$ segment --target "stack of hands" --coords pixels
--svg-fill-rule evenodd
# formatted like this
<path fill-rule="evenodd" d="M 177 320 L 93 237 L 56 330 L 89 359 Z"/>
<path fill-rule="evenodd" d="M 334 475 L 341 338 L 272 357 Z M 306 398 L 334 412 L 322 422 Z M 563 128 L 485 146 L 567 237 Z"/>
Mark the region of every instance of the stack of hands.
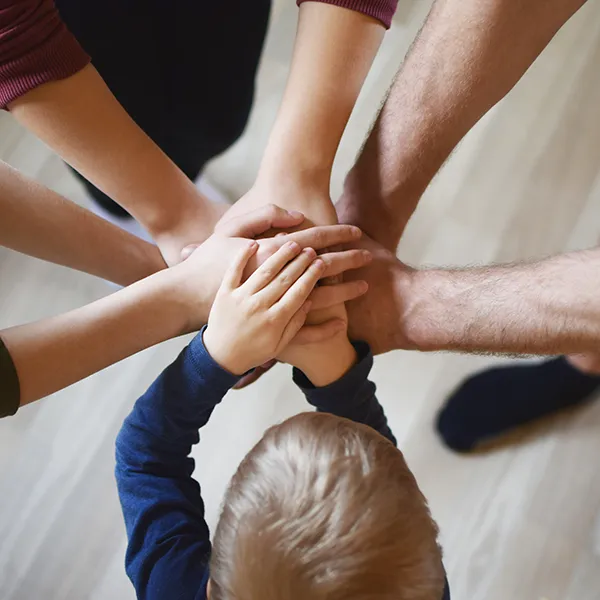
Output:
<path fill-rule="evenodd" d="M 183 332 L 198 330 L 208 319 L 204 339 L 207 349 L 219 364 L 232 373 L 241 375 L 258 366 L 271 365 L 276 359 L 297 366 L 317 385 L 327 385 L 320 375 L 325 371 L 330 382 L 341 377 L 354 361 L 354 349 L 347 338 L 348 321 L 342 303 L 365 294 L 369 286 L 362 280 L 322 284 L 324 279 L 336 278 L 346 271 L 363 267 L 371 261 L 371 252 L 361 249 L 345 249 L 345 245 L 355 243 L 361 238 L 361 230 L 351 225 L 332 225 L 312 227 L 290 233 L 276 232 L 282 229 L 295 229 L 302 225 L 305 216 L 298 212 L 288 212 L 271 204 L 220 223 L 213 234 L 202 245 L 184 248 L 183 262 L 163 272 L 184 301 L 188 320 L 183 326 Z M 327 363 L 328 368 L 311 374 L 311 365 Z M 326 315 L 312 322 L 308 313 Z M 275 235 L 267 238 L 253 239 L 265 235 Z M 337 247 L 338 251 L 327 251 L 331 247 Z"/>

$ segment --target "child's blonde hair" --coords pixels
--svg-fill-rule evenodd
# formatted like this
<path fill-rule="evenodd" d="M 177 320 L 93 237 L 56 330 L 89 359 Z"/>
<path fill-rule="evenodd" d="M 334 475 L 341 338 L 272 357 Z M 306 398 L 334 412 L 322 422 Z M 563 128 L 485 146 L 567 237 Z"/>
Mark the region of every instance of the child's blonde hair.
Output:
<path fill-rule="evenodd" d="M 437 539 L 438 531 L 422 494 L 400 451 L 389 441 L 369 427 L 324 413 L 304 413 L 269 429 L 241 463 L 229 486 L 215 535 L 211 566 L 211 600 L 441 600 L 445 577 Z"/>

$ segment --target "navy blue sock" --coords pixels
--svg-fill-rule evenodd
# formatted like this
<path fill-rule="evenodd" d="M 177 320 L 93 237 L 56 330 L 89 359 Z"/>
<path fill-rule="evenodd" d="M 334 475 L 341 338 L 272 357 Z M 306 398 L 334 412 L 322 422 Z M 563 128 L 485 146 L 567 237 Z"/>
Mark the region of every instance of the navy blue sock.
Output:
<path fill-rule="evenodd" d="M 592 393 L 600 387 L 600 376 L 587 375 L 571 366 L 563 356 L 537 365 L 523 365 L 494 368 L 480 373 L 466 380 L 449 398 L 437 417 L 437 429 L 443 440 L 453 450 L 464 452 L 471 450 L 483 441 L 505 433 L 516 427 L 529 423 L 557 412 L 563 409 L 581 404 L 591 399 Z"/>

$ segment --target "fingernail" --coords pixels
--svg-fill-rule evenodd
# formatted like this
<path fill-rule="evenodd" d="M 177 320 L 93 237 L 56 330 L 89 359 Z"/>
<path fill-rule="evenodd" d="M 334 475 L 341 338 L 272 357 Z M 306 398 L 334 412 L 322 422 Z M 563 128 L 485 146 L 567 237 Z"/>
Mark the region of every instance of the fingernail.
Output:
<path fill-rule="evenodd" d="M 358 281 L 357 284 L 358 291 L 361 293 L 365 293 L 368 289 L 368 283 L 365 281 Z"/>
<path fill-rule="evenodd" d="M 287 243 L 290 250 L 294 251 L 294 252 L 299 250 L 300 248 L 300 247 L 297 242 L 291 241 Z"/>
<path fill-rule="evenodd" d="M 317 269 L 323 269 L 325 265 L 322 259 L 318 258 L 311 264 Z"/>
<path fill-rule="evenodd" d="M 372 259 L 372 253 L 367 250 L 363 250 L 362 252 L 362 256 L 363 258 L 366 262 L 370 262 Z"/>
<path fill-rule="evenodd" d="M 352 233 L 353 237 L 358 238 L 362 236 L 362 232 L 361 229 L 355 226 L 352 226 Z"/>
<path fill-rule="evenodd" d="M 296 218 L 304 218 L 304 214 L 299 211 L 293 210 L 292 211 L 288 211 L 288 214 L 293 217 Z"/>
<path fill-rule="evenodd" d="M 312 255 L 316 256 L 316 251 L 313 249 L 309 247 L 307 248 L 306 248 L 302 251 L 308 255 Z"/>
<path fill-rule="evenodd" d="M 253 250 L 254 249 L 258 246 L 258 243 L 256 241 L 252 241 L 249 246 L 249 249 Z"/>
<path fill-rule="evenodd" d="M 339 320 L 336 320 L 335 330 L 337 331 L 341 330 L 345 328 L 345 324 L 344 321 L 337 319 Z"/>

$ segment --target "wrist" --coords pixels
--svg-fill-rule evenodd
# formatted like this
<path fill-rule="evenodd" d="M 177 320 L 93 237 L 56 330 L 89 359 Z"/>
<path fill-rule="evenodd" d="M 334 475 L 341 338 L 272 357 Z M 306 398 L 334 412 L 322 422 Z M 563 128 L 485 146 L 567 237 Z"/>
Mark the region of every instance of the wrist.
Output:
<path fill-rule="evenodd" d="M 177 307 L 177 325 L 179 329 L 179 334 L 189 333 L 198 331 L 208 322 L 208 318 L 212 304 L 212 298 L 209 298 L 204 285 L 195 285 L 193 279 L 196 275 L 184 267 L 188 266 L 184 262 L 159 272 L 155 275 L 161 296 L 169 298 L 169 303 Z"/>
<path fill-rule="evenodd" d="M 227 343 L 223 343 L 223 341 L 219 335 L 213 328 L 207 327 L 203 333 L 203 341 L 205 349 L 213 360 L 223 369 L 233 375 L 241 376 L 253 367 L 241 363 L 245 362 L 239 359 L 242 357 L 237 357 Z"/>
<path fill-rule="evenodd" d="M 332 163 L 326 159 L 321 160 L 308 150 L 300 151 L 296 148 L 286 151 L 280 148 L 272 152 L 268 147 L 259 169 L 256 182 L 261 186 L 276 190 L 283 188 L 299 189 L 311 192 L 320 197 L 324 194 L 329 194 L 331 175 Z"/>
<path fill-rule="evenodd" d="M 456 331 L 457 323 L 461 309 L 451 310 L 451 306 L 453 295 L 449 288 L 451 283 L 448 277 L 448 272 L 441 270 L 414 270 L 407 274 L 401 284 L 400 296 L 404 307 L 402 318 L 402 327 L 406 348 L 425 352 L 448 350 L 456 345 L 456 336 L 452 331 Z"/>
<path fill-rule="evenodd" d="M 318 349 L 310 353 L 310 358 L 303 364 L 295 365 L 309 380 L 315 387 L 324 387 L 331 384 L 340 379 L 354 366 L 357 360 L 357 355 L 356 351 L 345 333 L 327 344 L 320 344 Z"/>

